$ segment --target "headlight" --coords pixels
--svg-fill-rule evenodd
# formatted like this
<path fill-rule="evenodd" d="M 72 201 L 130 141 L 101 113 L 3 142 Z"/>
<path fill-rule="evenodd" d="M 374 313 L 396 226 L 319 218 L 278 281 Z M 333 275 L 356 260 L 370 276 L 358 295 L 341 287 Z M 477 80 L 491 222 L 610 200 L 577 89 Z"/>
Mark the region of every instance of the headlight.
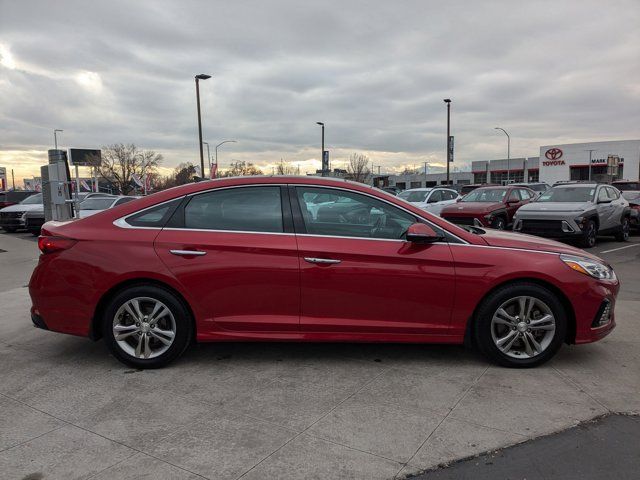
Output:
<path fill-rule="evenodd" d="M 588 275 L 594 278 L 612 280 L 616 279 L 616 275 L 611 267 L 602 263 L 592 260 L 580 257 L 568 255 L 560 255 L 560 259 L 570 268 L 575 271 Z"/>

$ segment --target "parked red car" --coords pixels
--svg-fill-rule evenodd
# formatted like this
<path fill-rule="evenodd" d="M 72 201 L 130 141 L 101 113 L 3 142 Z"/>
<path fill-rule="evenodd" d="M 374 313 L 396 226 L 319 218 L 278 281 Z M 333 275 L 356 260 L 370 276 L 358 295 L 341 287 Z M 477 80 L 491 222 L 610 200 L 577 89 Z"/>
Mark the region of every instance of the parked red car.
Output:
<path fill-rule="evenodd" d="M 526 367 L 540 364 L 553 356 L 563 343 L 588 343 L 602 338 L 614 328 L 614 305 L 619 285 L 612 268 L 597 257 L 567 245 L 540 238 L 492 230 L 472 232 L 449 223 L 385 192 L 361 184 L 314 177 L 246 177 L 201 182 L 163 191 L 80 220 L 45 223 L 38 245 L 42 253 L 29 284 L 32 322 L 40 328 L 97 339 L 103 337 L 112 354 L 125 363 L 142 369 L 162 366 L 181 355 L 192 341 L 279 341 L 426 342 L 474 345 L 488 357 L 505 366 Z"/>
<path fill-rule="evenodd" d="M 529 188 L 516 186 L 493 186 L 478 188 L 469 193 L 456 204 L 450 205 L 444 208 L 440 215 L 447 220 L 458 225 L 470 225 L 491 227 L 499 230 L 503 230 L 512 224 L 513 216 L 519 207 L 535 199 L 536 193 Z"/>

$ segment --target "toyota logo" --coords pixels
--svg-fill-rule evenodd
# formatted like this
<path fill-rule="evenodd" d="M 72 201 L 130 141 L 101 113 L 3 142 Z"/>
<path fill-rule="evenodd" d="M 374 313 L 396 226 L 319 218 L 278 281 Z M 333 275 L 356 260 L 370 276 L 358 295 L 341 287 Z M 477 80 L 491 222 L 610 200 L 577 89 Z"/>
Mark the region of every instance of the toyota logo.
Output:
<path fill-rule="evenodd" d="M 552 160 L 556 160 L 562 157 L 563 153 L 561 149 L 557 148 L 551 148 L 546 151 L 545 156 L 547 159 Z"/>

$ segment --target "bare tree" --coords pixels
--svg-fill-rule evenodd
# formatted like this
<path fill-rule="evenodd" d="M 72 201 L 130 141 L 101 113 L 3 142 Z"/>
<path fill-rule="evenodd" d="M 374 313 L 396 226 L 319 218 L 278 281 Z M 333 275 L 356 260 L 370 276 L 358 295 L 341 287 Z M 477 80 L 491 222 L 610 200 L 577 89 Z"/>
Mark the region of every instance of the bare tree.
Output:
<path fill-rule="evenodd" d="M 363 183 L 367 183 L 371 174 L 371 171 L 369 167 L 369 159 L 366 155 L 357 153 L 353 153 L 350 157 L 349 161 L 349 165 L 347 167 L 347 172 L 348 178 L 354 181 Z"/>
<path fill-rule="evenodd" d="M 280 163 L 276 166 L 276 175 L 295 175 L 299 174 L 299 167 L 293 165 L 287 162 L 285 162 L 281 159 Z"/>
<path fill-rule="evenodd" d="M 147 151 L 138 149 L 134 144 L 114 144 L 102 148 L 102 164 L 100 167 L 100 175 L 111 182 L 122 194 L 126 195 L 134 188 L 132 184 L 133 175 L 153 174 L 163 159 L 162 155 L 150 150 Z"/>
<path fill-rule="evenodd" d="M 258 175 L 263 175 L 263 172 L 253 164 L 248 162 L 242 161 L 236 161 L 231 163 L 231 168 L 220 175 L 223 177 L 245 176 Z"/>

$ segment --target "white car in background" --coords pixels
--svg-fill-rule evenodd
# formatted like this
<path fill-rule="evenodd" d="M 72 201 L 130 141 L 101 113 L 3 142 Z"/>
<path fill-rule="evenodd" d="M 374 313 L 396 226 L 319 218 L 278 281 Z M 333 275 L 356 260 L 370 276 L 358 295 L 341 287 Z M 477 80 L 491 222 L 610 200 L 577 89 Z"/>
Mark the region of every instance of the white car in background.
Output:
<path fill-rule="evenodd" d="M 84 218 L 91 216 L 100 212 L 134 200 L 141 197 L 136 196 L 113 196 L 109 197 L 96 197 L 88 198 L 80 203 L 79 210 L 79 217 Z"/>
<path fill-rule="evenodd" d="M 434 187 L 432 188 L 418 188 L 405 190 L 399 193 L 398 197 L 417 206 L 422 209 L 436 215 L 440 215 L 440 213 L 445 206 L 455 203 L 461 197 L 455 190 L 448 188 Z"/>

